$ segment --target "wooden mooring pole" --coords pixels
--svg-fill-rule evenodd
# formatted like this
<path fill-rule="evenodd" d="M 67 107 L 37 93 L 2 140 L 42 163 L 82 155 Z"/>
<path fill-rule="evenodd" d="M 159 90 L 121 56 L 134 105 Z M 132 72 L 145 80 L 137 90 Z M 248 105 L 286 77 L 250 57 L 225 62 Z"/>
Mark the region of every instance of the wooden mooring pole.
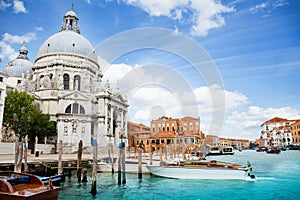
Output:
<path fill-rule="evenodd" d="M 153 149 L 152 145 L 152 141 L 150 138 L 150 148 L 149 152 L 150 156 L 149 154 L 150 158 L 149 165 L 152 165 L 152 159 Z"/>
<path fill-rule="evenodd" d="M 122 153 L 122 184 L 125 184 L 126 182 L 126 171 L 125 156 L 125 144 L 123 141 L 122 144 L 123 142 L 121 151 Z"/>
<path fill-rule="evenodd" d="M 77 163 L 77 176 L 78 182 L 81 182 L 82 164 L 82 151 L 83 145 L 82 140 L 80 140 L 78 146 L 78 151 L 77 160 L 78 158 Z"/>
<path fill-rule="evenodd" d="M 28 139 L 26 136 L 26 139 L 24 143 L 24 172 L 28 172 L 28 165 L 27 161 L 28 161 L 27 155 L 28 149 Z"/>
<path fill-rule="evenodd" d="M 113 175 L 114 173 L 114 158 L 113 154 L 114 156 L 113 151 L 113 144 L 111 143 L 109 143 L 110 153 L 111 157 L 110 155 L 111 167 L 111 171 Z"/>
<path fill-rule="evenodd" d="M 119 146 L 119 150 L 118 165 L 118 185 L 122 184 L 121 183 L 121 159 L 122 161 L 121 157 L 122 153 L 121 155 L 121 150 Z"/>
<path fill-rule="evenodd" d="M 138 179 L 142 179 L 142 144 L 141 142 L 138 146 Z"/>
<path fill-rule="evenodd" d="M 63 173 L 62 160 L 62 149 L 63 151 L 62 145 L 62 143 L 63 145 L 62 140 L 59 141 L 58 151 L 59 155 L 58 164 L 58 175 L 62 174 Z"/>
<path fill-rule="evenodd" d="M 160 150 L 159 148 L 160 156 L 160 164 L 161 166 L 163 162 L 162 161 L 162 145 L 160 143 Z"/>
<path fill-rule="evenodd" d="M 93 162 L 92 177 L 92 183 L 91 194 L 95 195 L 97 192 L 96 188 L 97 186 L 96 187 L 97 177 L 97 140 L 95 139 L 94 138 L 92 142 L 93 150 Z"/>

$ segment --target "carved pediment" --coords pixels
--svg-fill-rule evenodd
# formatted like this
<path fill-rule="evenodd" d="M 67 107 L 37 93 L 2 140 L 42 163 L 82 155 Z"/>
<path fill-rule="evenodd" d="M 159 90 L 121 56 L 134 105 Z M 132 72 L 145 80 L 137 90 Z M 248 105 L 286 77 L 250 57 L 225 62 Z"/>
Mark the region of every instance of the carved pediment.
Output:
<path fill-rule="evenodd" d="M 63 95 L 62 95 L 59 97 L 60 99 L 71 100 L 91 101 L 92 99 L 85 95 L 84 95 L 81 93 L 77 91 L 70 93 Z"/>
<path fill-rule="evenodd" d="M 114 101 L 116 101 L 120 102 L 124 104 L 127 104 L 127 100 L 120 94 L 115 94 L 113 97 Z"/>

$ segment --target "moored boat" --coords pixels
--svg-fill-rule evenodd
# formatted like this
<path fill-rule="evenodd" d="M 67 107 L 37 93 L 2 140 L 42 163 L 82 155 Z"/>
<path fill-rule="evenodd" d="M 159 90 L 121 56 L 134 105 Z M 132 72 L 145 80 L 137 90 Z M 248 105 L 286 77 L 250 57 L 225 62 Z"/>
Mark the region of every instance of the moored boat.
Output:
<path fill-rule="evenodd" d="M 0 199 L 11 200 L 34 200 L 40 199 L 47 200 L 54 200 L 58 199 L 59 188 L 52 185 L 52 183 L 50 180 L 48 185 L 44 185 L 42 181 L 37 177 L 31 174 L 12 172 L 0 172 Z"/>
<path fill-rule="evenodd" d="M 62 175 L 57 175 L 46 177 L 40 176 L 36 176 L 45 184 L 43 185 L 47 185 L 49 184 L 49 180 L 51 180 L 53 185 L 56 186 L 60 186 L 62 182 L 65 182 L 65 176 L 67 175 L 63 174 L 60 174 Z"/>
<path fill-rule="evenodd" d="M 232 146 L 227 146 L 229 147 L 223 147 L 222 151 L 222 155 L 234 155 L 234 150 Z"/>
<path fill-rule="evenodd" d="M 222 155 L 222 148 L 219 146 L 211 146 L 208 154 L 207 155 L 207 156 Z"/>
<path fill-rule="evenodd" d="M 214 160 L 208 161 L 210 160 L 185 160 L 169 163 L 165 163 L 159 166 L 152 166 L 150 165 L 146 166 L 150 173 L 157 176 L 169 178 L 184 179 L 238 179 L 242 180 L 249 179 L 255 179 L 255 176 L 251 174 L 252 172 L 252 168 L 250 164 L 247 166 L 242 166 L 242 165 Z"/>
<path fill-rule="evenodd" d="M 268 149 L 265 147 L 258 147 L 257 149 L 256 147 L 256 152 L 264 152 Z"/>
<path fill-rule="evenodd" d="M 274 148 L 273 147 L 268 149 L 265 151 L 269 154 L 278 154 L 282 151 L 280 149 Z"/>

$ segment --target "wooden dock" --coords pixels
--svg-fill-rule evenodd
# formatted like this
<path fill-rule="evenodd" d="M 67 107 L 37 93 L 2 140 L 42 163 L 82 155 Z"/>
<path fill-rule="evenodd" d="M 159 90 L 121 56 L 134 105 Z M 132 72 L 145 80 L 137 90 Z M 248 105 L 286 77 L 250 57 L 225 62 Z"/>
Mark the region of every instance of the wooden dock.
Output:
<path fill-rule="evenodd" d="M 37 157 L 36 156 L 32 154 L 28 154 L 28 173 L 38 174 L 43 175 L 50 175 L 55 174 L 57 173 L 58 163 L 58 154 L 42 154 Z M 62 156 L 63 170 L 71 172 L 69 171 L 77 170 L 77 154 L 63 154 Z M 14 155 L 0 155 L 0 170 L 3 171 L 13 171 L 14 169 L 14 159 L 15 159 Z M 90 164 L 89 164 L 92 160 L 92 155 L 88 154 L 83 154 L 82 159 L 82 164 L 84 168 L 90 168 Z M 24 169 L 24 163 L 23 161 L 23 165 L 22 169 Z"/>

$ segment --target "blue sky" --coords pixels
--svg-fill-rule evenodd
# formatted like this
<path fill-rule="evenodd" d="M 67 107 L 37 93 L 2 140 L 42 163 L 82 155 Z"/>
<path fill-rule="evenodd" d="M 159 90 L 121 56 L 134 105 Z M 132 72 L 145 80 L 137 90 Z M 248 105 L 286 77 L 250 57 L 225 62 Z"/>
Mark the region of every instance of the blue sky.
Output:
<path fill-rule="evenodd" d="M 162 114 L 172 117 L 181 117 L 187 114 L 201 117 L 201 129 L 207 134 L 216 134 L 223 137 L 248 138 L 252 139 L 260 137 L 260 125 L 265 121 L 276 116 L 291 119 L 300 119 L 300 94 L 299 90 L 300 72 L 300 2 L 296 0 L 225 0 L 221 1 L 213 0 L 170 0 L 166 1 L 154 0 L 104 0 L 100 1 L 92 0 L 80 1 L 42 0 L 38 1 L 26 0 L 0 0 L 0 57 L 2 61 L 0 65 L 0 71 L 12 59 L 16 57 L 23 41 L 27 41 L 27 47 L 29 51 L 29 59 L 34 62 L 39 48 L 47 38 L 58 32 L 64 15 L 70 8 L 72 3 L 78 17 L 82 35 L 92 43 L 101 59 L 111 62 L 108 68 L 102 69 L 104 73 L 103 83 L 109 79 L 114 87 L 119 79 L 121 91 L 127 94 L 130 105 L 129 110 L 129 119 L 135 122 L 142 123 L 149 125 L 150 120 Z M 146 43 L 134 44 L 140 48 L 117 55 L 117 59 L 111 60 L 106 55 L 119 49 L 118 45 L 130 46 L 129 42 L 137 38 L 143 38 L 149 46 L 153 40 L 154 48 L 147 48 Z M 147 27 L 155 28 L 156 32 L 162 33 L 166 30 L 178 35 L 179 40 L 158 39 L 149 34 Z M 191 54 L 205 59 L 209 58 L 210 68 L 203 67 L 200 73 L 187 57 Z M 217 116 L 223 116 L 221 129 L 214 133 L 210 127 L 214 127 L 213 110 Z M 225 97 L 224 117 L 212 102 L 216 97 L 215 103 L 220 101 L 219 95 Z M 175 42 L 182 50 L 180 55 L 176 54 L 176 49 L 166 42 Z M 189 40 L 194 42 L 199 46 L 192 49 L 181 44 L 188 44 Z M 115 42 L 120 34 L 128 40 L 122 44 Z M 219 77 L 220 81 L 213 84 L 208 80 L 213 80 L 213 74 Z M 206 76 L 203 71 L 208 68 L 211 73 Z M 100 47 L 110 46 L 104 50 Z M 159 46 L 160 41 L 163 45 Z"/>

